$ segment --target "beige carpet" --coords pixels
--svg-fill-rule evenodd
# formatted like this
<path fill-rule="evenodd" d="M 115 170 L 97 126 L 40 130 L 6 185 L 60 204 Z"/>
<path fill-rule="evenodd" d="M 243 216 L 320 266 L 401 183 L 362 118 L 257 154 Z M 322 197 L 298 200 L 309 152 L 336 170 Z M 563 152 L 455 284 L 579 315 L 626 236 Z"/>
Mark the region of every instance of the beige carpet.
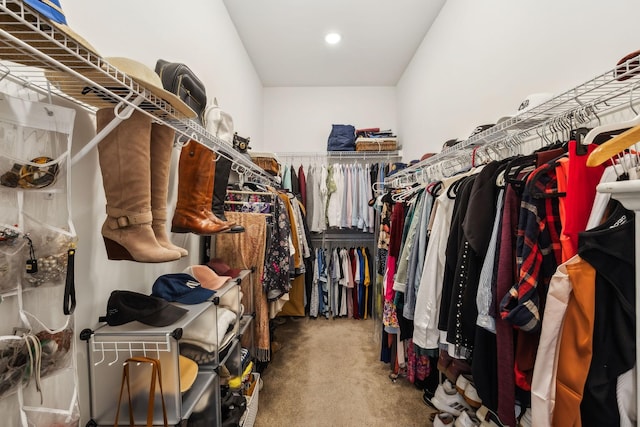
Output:
<path fill-rule="evenodd" d="M 272 361 L 263 373 L 264 386 L 259 396 L 259 406 L 255 427 L 301 426 L 310 427 L 382 426 L 405 427 L 430 426 L 429 415 L 433 411 L 422 402 L 422 393 L 404 378 L 399 378 L 395 384 L 387 377 L 390 372 L 389 365 L 379 361 L 380 347 L 373 341 L 374 320 L 287 318 L 286 323 L 277 327 L 274 337 L 283 347 L 272 356 Z"/>

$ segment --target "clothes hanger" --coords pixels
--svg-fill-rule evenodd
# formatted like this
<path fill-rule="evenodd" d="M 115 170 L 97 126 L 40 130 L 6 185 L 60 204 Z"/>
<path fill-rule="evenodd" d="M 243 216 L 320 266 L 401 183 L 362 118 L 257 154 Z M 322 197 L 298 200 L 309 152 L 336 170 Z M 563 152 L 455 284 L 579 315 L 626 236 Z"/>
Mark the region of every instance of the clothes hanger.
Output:
<path fill-rule="evenodd" d="M 591 153 L 587 161 L 587 166 L 596 166 L 600 165 L 634 145 L 640 141 L 640 124 L 639 124 L 633 127 L 603 143 Z M 640 123 L 640 116 L 638 116 L 639 122 Z"/>

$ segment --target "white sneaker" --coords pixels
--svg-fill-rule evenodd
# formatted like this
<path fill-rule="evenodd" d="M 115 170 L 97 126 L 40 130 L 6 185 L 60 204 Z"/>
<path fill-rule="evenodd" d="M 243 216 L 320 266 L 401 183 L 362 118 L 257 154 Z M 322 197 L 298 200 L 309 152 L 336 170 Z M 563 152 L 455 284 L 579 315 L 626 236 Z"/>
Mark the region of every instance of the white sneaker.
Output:
<path fill-rule="evenodd" d="M 464 399 L 456 390 L 452 383 L 446 380 L 438 386 L 431 401 L 434 406 L 441 411 L 449 413 L 457 417 L 461 414 L 462 411 L 471 409 Z"/>
<path fill-rule="evenodd" d="M 468 411 L 462 411 L 460 415 L 456 420 L 453 427 L 477 427 L 480 425 L 480 421 L 476 418 L 474 414 L 473 414 Z"/>
<path fill-rule="evenodd" d="M 455 419 L 453 415 L 449 413 L 443 412 L 436 414 L 436 415 L 433 422 L 433 427 L 453 427 Z"/>
<path fill-rule="evenodd" d="M 463 396 L 465 400 L 472 408 L 477 409 L 482 405 L 482 401 L 478 395 L 477 391 L 473 382 L 471 375 L 467 374 L 462 374 L 458 376 L 456 383 L 456 390 Z"/>

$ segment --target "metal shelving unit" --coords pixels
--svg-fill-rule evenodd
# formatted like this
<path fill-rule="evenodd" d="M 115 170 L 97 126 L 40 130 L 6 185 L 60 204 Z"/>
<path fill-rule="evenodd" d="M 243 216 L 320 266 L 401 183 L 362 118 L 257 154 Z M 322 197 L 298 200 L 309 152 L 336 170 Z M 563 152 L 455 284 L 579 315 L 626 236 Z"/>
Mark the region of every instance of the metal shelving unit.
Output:
<path fill-rule="evenodd" d="M 541 133 L 547 129 L 564 128 L 573 124 L 583 123 L 585 118 L 600 120 L 603 116 L 630 106 L 633 102 L 633 91 L 640 87 L 640 54 L 608 71 L 580 85 L 566 91 L 540 105 L 502 122 L 452 147 L 446 149 L 434 156 L 396 173 L 385 180 L 385 185 L 398 188 L 426 179 L 440 179 L 447 174 L 447 163 L 458 163 L 470 165 L 471 152 L 479 146 L 502 154 L 512 151 L 535 138 L 540 138 Z"/>
<path fill-rule="evenodd" d="M 167 102 L 112 65 L 106 60 L 63 32 L 18 0 L 0 0 L 0 77 L 11 78 L 46 96 L 52 93 L 72 102 L 91 112 L 104 107 L 115 107 L 119 113 L 113 123 L 100 133 L 72 158 L 72 163 L 76 163 L 88 152 L 134 108 L 171 127 L 177 132 L 179 142 L 186 142 L 193 139 L 234 162 L 241 173 L 254 180 L 270 184 L 274 183 L 273 178 L 245 157 L 231 155 L 236 152 L 231 145 L 209 133 L 204 127 L 175 109 Z M 71 97 L 69 93 L 81 95 Z"/>

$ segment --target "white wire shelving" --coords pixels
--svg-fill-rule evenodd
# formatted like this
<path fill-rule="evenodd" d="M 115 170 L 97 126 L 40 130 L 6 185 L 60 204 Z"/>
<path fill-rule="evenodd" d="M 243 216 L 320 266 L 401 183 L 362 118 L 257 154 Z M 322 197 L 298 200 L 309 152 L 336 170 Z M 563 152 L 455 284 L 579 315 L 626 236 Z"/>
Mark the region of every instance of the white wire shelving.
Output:
<path fill-rule="evenodd" d="M 628 106 L 633 108 L 633 92 L 640 87 L 640 54 L 608 71 L 580 85 L 561 93 L 544 103 L 500 123 L 423 161 L 397 172 L 385 180 L 385 186 L 400 188 L 412 184 L 422 179 L 441 178 L 446 175 L 447 163 L 469 166 L 471 153 L 481 147 L 498 152 L 507 152 L 506 148 L 513 148 L 541 135 L 547 128 L 551 129 L 555 126 L 563 128 L 576 124 L 584 123 L 585 118 L 599 120 L 605 115 Z"/>
<path fill-rule="evenodd" d="M 212 135 L 198 122 L 190 119 L 152 91 L 112 65 L 106 60 L 30 9 L 21 0 L 0 0 L 0 78 L 9 78 L 25 87 L 45 95 L 55 94 L 74 103 L 91 112 L 104 107 L 116 108 L 118 114 L 111 127 L 115 127 L 134 108 L 171 127 L 177 132 L 179 142 L 185 143 L 193 139 L 235 163 L 236 169 L 250 179 L 269 184 L 275 184 L 274 178 L 245 157 L 234 155 L 235 151 L 231 144 Z M 75 163 L 98 143 L 103 136 L 99 134 L 82 149 L 71 161 Z M 82 94 L 74 97 L 68 94 Z"/>

